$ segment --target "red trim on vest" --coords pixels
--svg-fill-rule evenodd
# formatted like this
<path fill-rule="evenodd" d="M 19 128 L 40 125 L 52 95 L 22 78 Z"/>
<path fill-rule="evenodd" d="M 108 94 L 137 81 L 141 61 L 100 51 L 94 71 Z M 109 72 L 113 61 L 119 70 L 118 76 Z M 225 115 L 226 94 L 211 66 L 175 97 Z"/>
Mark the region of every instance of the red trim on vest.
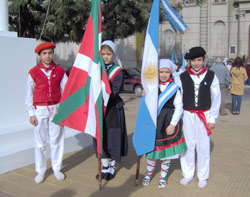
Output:
<path fill-rule="evenodd" d="M 41 63 L 36 66 L 30 70 L 30 74 L 35 83 L 35 86 L 33 94 L 33 104 L 38 106 L 51 105 L 56 104 L 60 102 L 61 94 L 61 89 L 60 84 L 62 79 L 65 72 L 63 69 L 52 62 L 53 66 L 50 76 L 50 80 L 48 80 L 48 78 L 43 72 L 40 68 Z"/>

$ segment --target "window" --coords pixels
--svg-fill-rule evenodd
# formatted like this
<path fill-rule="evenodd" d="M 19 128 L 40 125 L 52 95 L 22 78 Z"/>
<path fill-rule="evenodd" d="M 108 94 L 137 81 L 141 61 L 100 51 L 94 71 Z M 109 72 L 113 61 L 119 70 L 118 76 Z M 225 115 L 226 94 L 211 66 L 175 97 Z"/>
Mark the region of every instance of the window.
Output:
<path fill-rule="evenodd" d="M 185 3 L 188 4 L 195 4 L 196 2 L 196 0 L 185 0 Z"/>
<path fill-rule="evenodd" d="M 212 52 L 214 56 L 226 56 L 226 54 L 225 54 L 227 49 L 226 48 L 227 39 L 226 30 L 226 26 L 224 22 L 222 21 L 216 21 L 218 22 L 214 23 L 212 34 L 213 38 L 212 40 L 212 44 L 214 51 Z"/>
<path fill-rule="evenodd" d="M 215 3 L 224 3 L 226 1 L 224 0 L 215 0 Z"/>
<path fill-rule="evenodd" d="M 229 53 L 231 54 L 235 54 L 236 52 L 236 45 L 231 45 L 229 49 Z"/>

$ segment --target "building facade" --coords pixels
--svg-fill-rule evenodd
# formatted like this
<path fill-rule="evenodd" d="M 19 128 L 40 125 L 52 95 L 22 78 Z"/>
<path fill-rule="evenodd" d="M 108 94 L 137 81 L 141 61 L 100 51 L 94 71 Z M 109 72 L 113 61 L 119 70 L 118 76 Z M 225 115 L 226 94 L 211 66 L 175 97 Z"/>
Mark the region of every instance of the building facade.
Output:
<path fill-rule="evenodd" d="M 201 5 L 197 6 L 195 0 L 182 0 L 178 1 L 170 1 L 174 8 L 181 4 L 182 9 L 179 12 L 182 17 L 190 29 L 185 34 L 177 35 L 170 26 L 167 21 L 164 21 L 162 25 L 160 35 L 161 33 L 161 56 L 171 57 L 170 56 L 174 47 L 177 52 L 177 56 L 181 59 L 181 52 L 195 46 L 201 46 L 206 49 L 208 58 L 223 57 L 235 58 L 237 56 L 250 56 L 249 45 L 250 25 L 250 1 L 244 0 L 206 0 L 202 1 Z"/>
<path fill-rule="evenodd" d="M 196 5 L 196 0 L 169 0 L 170 4 L 176 9 L 188 26 L 189 29 L 183 34 L 176 34 L 172 28 L 166 20 L 161 23 L 159 29 L 159 58 L 170 58 L 174 48 L 180 63 L 182 60 L 182 53 L 194 46 L 202 46 L 207 52 L 207 60 L 212 60 L 219 56 L 223 58 L 227 57 L 234 58 L 237 56 L 243 57 L 244 55 L 250 57 L 250 24 L 250 0 L 202 0 L 201 5 Z M 138 33 L 125 39 L 120 39 L 115 41 L 117 45 L 118 53 L 125 68 L 128 67 L 136 67 L 140 68 L 141 64 L 145 37 L 145 32 L 143 33 Z M 78 50 L 79 46 L 67 46 L 69 45 L 62 42 L 57 48 L 56 56 L 57 62 L 63 66 L 67 66 L 72 65 Z"/>

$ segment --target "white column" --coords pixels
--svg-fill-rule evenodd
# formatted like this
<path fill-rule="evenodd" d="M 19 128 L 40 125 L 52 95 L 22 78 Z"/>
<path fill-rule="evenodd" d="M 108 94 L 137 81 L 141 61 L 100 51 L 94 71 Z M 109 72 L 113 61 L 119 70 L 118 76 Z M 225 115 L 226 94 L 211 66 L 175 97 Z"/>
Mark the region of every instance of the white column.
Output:
<path fill-rule="evenodd" d="M 0 0 L 0 31 L 8 31 L 8 0 Z"/>

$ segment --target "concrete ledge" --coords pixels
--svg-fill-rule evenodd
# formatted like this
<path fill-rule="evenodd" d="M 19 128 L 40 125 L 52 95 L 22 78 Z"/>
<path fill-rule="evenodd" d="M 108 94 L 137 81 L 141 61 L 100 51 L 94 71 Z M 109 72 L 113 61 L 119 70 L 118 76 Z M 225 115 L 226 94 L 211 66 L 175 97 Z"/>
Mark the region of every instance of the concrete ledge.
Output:
<path fill-rule="evenodd" d="M 34 139 L 33 128 L 24 130 L 12 132 L 3 134 L 0 138 L 0 161 L 1 159 L 0 168 L 0 175 L 10 171 L 30 165 L 34 163 Z M 65 144 L 64 153 L 67 153 L 79 150 L 88 146 L 92 145 L 92 137 L 89 135 L 72 129 L 66 128 L 65 131 Z M 47 148 L 47 157 L 50 158 L 49 145 Z"/>

